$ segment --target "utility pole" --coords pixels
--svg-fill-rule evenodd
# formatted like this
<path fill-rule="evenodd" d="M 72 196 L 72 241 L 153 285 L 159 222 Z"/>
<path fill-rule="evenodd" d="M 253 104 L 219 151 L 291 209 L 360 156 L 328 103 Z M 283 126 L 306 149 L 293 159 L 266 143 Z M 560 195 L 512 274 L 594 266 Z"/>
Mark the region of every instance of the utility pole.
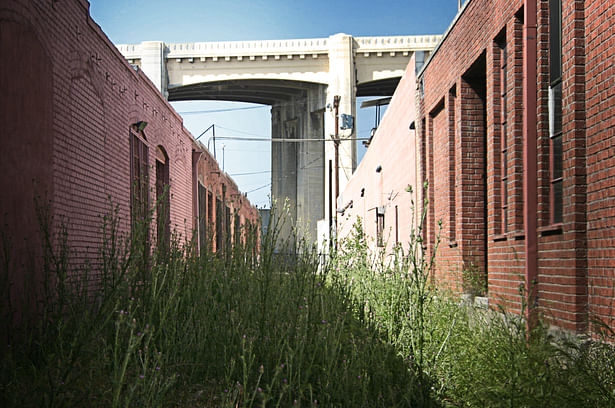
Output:
<path fill-rule="evenodd" d="M 330 222 L 334 222 L 332 221 L 335 220 L 335 230 L 337 235 L 337 199 L 339 195 L 339 147 L 340 143 L 339 126 L 339 109 L 340 95 L 334 96 L 333 104 L 335 116 L 335 124 L 334 122 L 335 129 L 334 140 L 333 140 L 335 151 L 335 160 L 334 164 L 335 168 L 335 194 L 333 210 L 329 217 L 331 217 Z M 337 236 L 335 241 L 331 240 L 329 242 L 335 242 L 335 248 L 337 248 Z"/>
<path fill-rule="evenodd" d="M 339 147 L 340 143 L 339 128 L 339 108 L 340 96 L 334 96 L 333 104 L 335 115 L 335 134 L 334 138 L 335 156 L 335 210 L 337 210 L 337 199 L 339 195 Z"/>
<path fill-rule="evenodd" d="M 197 140 L 211 129 L 212 130 L 214 146 L 214 158 L 216 158 L 216 152 L 215 154 L 216 149 L 215 136 L 215 124 L 212 124 L 195 139 L 196 140 Z M 209 138 L 207 144 L 207 148 L 209 151 L 211 138 Z"/>

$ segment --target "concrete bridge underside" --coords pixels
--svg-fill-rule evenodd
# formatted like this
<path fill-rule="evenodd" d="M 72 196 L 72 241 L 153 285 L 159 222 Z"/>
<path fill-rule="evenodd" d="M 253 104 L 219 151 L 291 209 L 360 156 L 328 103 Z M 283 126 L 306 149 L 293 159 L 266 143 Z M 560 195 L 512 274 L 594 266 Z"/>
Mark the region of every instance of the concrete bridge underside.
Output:
<path fill-rule="evenodd" d="M 314 241 L 328 238 L 336 208 L 334 166 L 335 149 L 332 138 L 335 133 L 335 117 L 332 108 L 334 96 L 340 96 L 339 113 L 356 116 L 356 96 L 392 96 L 413 51 L 429 52 L 437 43 L 439 36 L 371 37 L 354 37 L 344 34 L 338 34 L 327 38 L 318 39 L 169 44 L 154 42 L 117 46 L 130 63 L 143 70 L 170 101 L 199 100 L 216 100 L 250 102 L 271 105 L 272 138 L 285 141 L 272 143 L 272 197 L 278 201 L 288 203 L 289 221 L 281 232 L 282 237 L 290 236 L 291 227 L 296 225 Z M 339 191 L 342 191 L 356 166 L 356 133 L 354 128 L 340 131 L 339 164 Z M 287 140 L 304 140 L 293 142 Z"/>
<path fill-rule="evenodd" d="M 297 142 L 272 142 L 272 155 L 271 159 L 272 175 L 272 195 L 279 203 L 279 207 L 286 206 L 288 219 L 282 226 L 279 236 L 286 237 L 291 236 L 291 228 L 297 224 L 300 234 L 308 233 L 313 239 L 316 235 L 316 221 L 324 218 L 324 157 L 325 153 L 324 116 L 326 101 L 326 85 L 299 81 L 263 79 L 216 81 L 168 88 L 169 101 L 200 100 L 219 100 L 257 103 L 271 105 L 271 119 L 272 139 L 297 140 Z M 320 139 L 320 141 L 307 141 L 300 142 L 301 139 Z"/>

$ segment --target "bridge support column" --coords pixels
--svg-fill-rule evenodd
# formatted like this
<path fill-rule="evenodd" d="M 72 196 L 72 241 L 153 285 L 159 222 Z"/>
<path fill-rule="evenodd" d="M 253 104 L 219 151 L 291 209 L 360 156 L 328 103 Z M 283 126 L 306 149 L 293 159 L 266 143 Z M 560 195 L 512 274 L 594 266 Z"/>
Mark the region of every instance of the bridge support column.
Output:
<path fill-rule="evenodd" d="M 331 107 L 325 114 L 325 138 L 335 138 L 335 112 L 332 107 L 334 96 L 340 95 L 339 114 L 348 114 L 356 118 L 356 76 L 354 56 L 354 41 L 352 36 L 344 34 L 337 34 L 330 37 L 328 41 L 329 47 L 329 85 L 327 91 L 327 104 Z M 356 134 L 354 128 L 350 130 L 340 130 L 339 134 L 341 141 L 339 148 L 339 182 L 338 191 L 342 192 L 353 172 L 356 166 L 356 140 L 344 141 L 344 139 L 354 138 Z M 335 226 L 336 205 L 335 186 L 335 147 L 333 142 L 327 142 L 325 146 L 325 218 L 329 226 Z M 328 174 L 331 165 L 333 177 Z"/>
<path fill-rule="evenodd" d="M 158 41 L 146 41 L 139 44 L 142 52 L 141 61 L 141 69 L 156 86 L 167 100 L 168 96 L 167 84 L 168 86 L 165 52 L 165 43 Z"/>
<path fill-rule="evenodd" d="M 298 144 L 293 142 L 274 142 L 272 144 L 272 198 L 276 203 L 276 211 L 273 215 L 273 225 L 282 225 L 279 234 L 280 239 L 284 240 L 292 236 L 292 230 L 297 218 L 297 152 Z M 272 139 L 297 139 L 297 119 L 294 115 L 292 104 L 273 105 L 271 113 L 272 119 Z M 279 217 L 283 217 L 283 223 L 278 224 Z M 277 242 L 278 249 L 283 249 L 278 246 L 283 243 Z"/>
<path fill-rule="evenodd" d="M 289 213 L 283 215 L 288 217 L 280 232 L 280 238 L 285 239 L 292 236 L 296 233 L 299 238 L 309 238 L 309 243 L 316 240 L 316 226 L 318 221 L 324 217 L 324 185 L 323 181 L 324 141 L 278 142 L 273 141 L 272 146 L 272 196 L 277 201 L 279 210 L 285 202 Z M 303 94 L 273 105 L 271 113 L 272 119 L 272 138 L 297 140 L 306 139 L 324 139 L 324 109 L 326 94 L 324 85 L 319 85 L 307 90 Z"/>

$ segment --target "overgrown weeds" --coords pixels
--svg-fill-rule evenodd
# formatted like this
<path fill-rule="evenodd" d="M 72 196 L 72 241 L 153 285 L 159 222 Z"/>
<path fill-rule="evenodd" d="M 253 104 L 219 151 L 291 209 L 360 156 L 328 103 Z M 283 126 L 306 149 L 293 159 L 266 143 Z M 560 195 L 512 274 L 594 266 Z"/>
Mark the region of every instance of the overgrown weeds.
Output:
<path fill-rule="evenodd" d="M 327 284 L 327 267 L 318 270 L 318 257 L 309 245 L 292 239 L 292 255 L 276 252 L 285 245 L 277 240 L 275 226 L 270 226 L 258 252 L 255 230 L 243 232 L 243 238 L 223 253 L 211 253 L 207 244 L 199 254 L 194 244 L 175 234 L 164 247 L 164 255 L 151 238 L 153 212 L 127 235 L 122 234 L 116 206 L 102 219 L 100 257 L 76 265 L 63 227 L 53 233 L 45 216 L 41 216 L 44 246 L 44 283 L 38 289 L 39 309 L 35 319 L 10 324 L 12 342 L 2 345 L 0 405 L 8 407 L 107 406 L 204 406 L 281 406 L 409 406 L 413 401 L 417 383 L 394 348 L 381 340 L 374 328 L 364 326 L 353 312 L 353 302 L 342 286 Z"/>
<path fill-rule="evenodd" d="M 434 403 L 445 406 L 492 407 L 546 407 L 615 406 L 615 336 L 605 325 L 601 339 L 584 339 L 565 333 L 553 334 L 542 321 L 529 334 L 523 316 L 509 313 L 502 309 L 482 310 L 463 304 L 458 297 L 431 285 L 438 240 L 430 253 L 423 245 L 422 232 L 426 214 L 419 214 L 416 227 L 412 228 L 406 251 L 399 247 L 388 255 L 369 242 L 363 231 L 360 219 L 356 222 L 352 236 L 340 243 L 334 276 L 341 281 L 353 300 L 355 313 L 363 326 L 375 328 L 384 342 L 394 348 L 407 364 L 407 369 L 420 384 L 415 390 L 419 407 Z M 524 299 L 523 287 L 519 296 Z"/>
<path fill-rule="evenodd" d="M 269 225 L 267 236 L 260 239 L 253 228 L 243 231 L 239 240 L 223 252 L 213 253 L 209 244 L 197 252 L 195 244 L 176 234 L 160 249 L 151 238 L 153 212 L 127 235 L 121 233 L 117 207 L 112 207 L 102 223 L 100 257 L 74 265 L 65 229 L 50 230 L 46 214 L 42 213 L 45 280 L 37 290 L 40 301 L 36 318 L 6 324 L 10 331 L 9 342 L 0 347 L 3 365 L 0 369 L 0 405 L 8 407 L 108 406 L 273 407 L 304 406 L 376 407 L 481 406 L 531 407 L 540 406 L 611 406 L 615 404 L 615 353 L 609 343 L 556 338 L 540 325 L 529 337 L 522 318 L 499 311 L 478 312 L 430 285 L 435 259 L 423 251 L 422 216 L 410 237 L 409 251 L 398 248 L 391 258 L 382 252 L 373 253 L 359 222 L 351 238 L 339 243 L 339 251 L 323 266 L 312 247 L 298 238 L 280 243 L 277 225 Z M 2 282 L 11 285 L 6 270 Z M 13 317 L 8 311 L 3 318 L 7 321 Z"/>

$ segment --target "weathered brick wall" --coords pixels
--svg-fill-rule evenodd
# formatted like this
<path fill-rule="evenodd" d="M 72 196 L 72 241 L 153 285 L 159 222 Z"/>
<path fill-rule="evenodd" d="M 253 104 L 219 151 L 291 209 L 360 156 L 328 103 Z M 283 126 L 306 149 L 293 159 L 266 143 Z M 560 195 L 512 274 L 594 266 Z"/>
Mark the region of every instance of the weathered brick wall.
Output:
<path fill-rule="evenodd" d="M 198 182 L 207 192 L 204 203 L 197 203 L 197 208 L 201 205 L 205 208 L 211 207 L 214 219 L 210 220 L 205 215 L 205 222 L 200 224 L 200 227 L 205 229 L 208 234 L 207 239 L 212 246 L 211 249 L 217 252 L 216 243 L 216 227 L 215 223 L 217 217 L 224 217 L 224 214 L 217 214 L 215 200 L 217 199 L 223 202 L 223 206 L 230 206 L 232 216 L 230 228 L 232 240 L 234 240 L 235 234 L 235 223 L 233 217 L 236 215 L 240 217 L 241 228 L 245 228 L 249 222 L 254 226 L 259 225 L 260 221 L 260 217 L 257 209 L 250 204 L 246 197 L 239 190 L 237 186 L 228 174 L 222 172 L 213 156 L 203 146 L 199 144 L 202 152 L 198 160 L 197 169 L 197 176 Z M 201 248 L 208 244 L 208 242 L 201 242 Z M 210 197 L 212 201 L 209 204 Z"/>
<path fill-rule="evenodd" d="M 198 202 L 193 195 L 197 181 L 193 161 L 193 149 L 201 150 L 183 126 L 182 120 L 143 73 L 130 66 L 89 15 L 89 3 L 85 0 L 60 1 L 44 0 L 5 0 L 0 9 L 0 53 L 2 60 L 0 67 L 1 94 L 0 113 L 3 125 L 2 144 L 12 158 L 1 163 L 1 189 L 12 193 L 0 199 L 0 213 L 6 226 L 3 230 L 20 244 L 15 253 L 21 260 L 15 260 L 16 265 L 28 257 L 28 251 L 37 253 L 28 259 L 37 259 L 40 254 L 33 243 L 21 244 L 38 236 L 38 221 L 34 212 L 33 196 L 38 192 L 45 200 L 56 227 L 63 223 L 67 229 L 72 261 L 77 265 L 85 259 L 95 259 L 99 254 L 103 216 L 110 213 L 113 205 L 119 206 L 120 232 L 128 234 L 130 225 L 131 165 L 129 129 L 135 122 L 144 121 L 148 123 L 143 132 L 148 147 L 149 201 L 153 206 L 156 199 L 156 152 L 159 147 L 168 157 L 171 228 L 176 230 L 182 239 L 190 240 L 195 226 L 195 206 Z M 257 219 L 256 211 L 247 200 L 239 197 L 236 185 L 229 179 L 225 182 L 231 187 L 227 194 L 236 194 L 238 208 L 246 218 Z M 25 268 L 15 268 L 11 279 L 20 282 Z"/>
<path fill-rule="evenodd" d="M 598 317 L 604 319 L 614 327 L 615 309 L 615 146 L 615 32 L 613 28 L 615 17 L 615 1 L 586 1 L 574 3 L 580 11 L 575 10 L 574 15 L 584 18 L 584 25 L 575 20 L 575 29 L 585 33 L 585 53 L 578 56 L 585 59 L 585 107 L 587 114 L 586 118 L 587 180 L 587 211 L 589 302 L 590 317 Z M 580 67 L 574 67 L 575 71 L 581 76 Z M 574 99 L 577 109 L 580 102 Z M 575 115 L 577 122 L 580 117 Z"/>
<path fill-rule="evenodd" d="M 54 194 L 51 198 L 55 223 L 66 223 L 71 246 L 77 259 L 96 256 L 100 242 L 101 216 L 110 212 L 111 204 L 119 204 L 123 231 L 128 230 L 130 187 L 129 126 L 138 121 L 145 121 L 149 123 L 144 132 L 149 149 L 150 189 L 155 192 L 155 152 L 157 146 L 162 146 L 169 156 L 171 205 L 170 209 L 171 223 L 188 239 L 192 231 L 191 172 L 192 139 L 183 127 L 181 118 L 173 111 L 143 74 L 134 70 L 123 58 L 88 14 L 89 3 L 83 1 L 61 2 L 46 1 L 30 2 L 9 1 L 8 9 L 16 13 L 24 26 L 34 27 L 49 59 L 49 66 L 53 73 L 53 124 L 47 136 L 53 140 L 52 161 L 50 171 L 53 176 Z"/>
<path fill-rule="evenodd" d="M 585 92 L 585 52 L 583 28 L 584 24 L 583 1 L 563 0 L 562 5 L 562 58 L 563 146 L 563 222 L 559 225 L 551 225 L 550 212 L 549 128 L 548 105 L 549 71 L 548 36 L 549 30 L 548 1 L 538 2 L 538 139 L 538 215 L 539 237 L 538 249 L 539 275 L 538 280 L 539 304 L 544 313 L 560 326 L 573 330 L 585 330 L 588 321 L 587 282 L 586 187 L 585 110 L 584 106 Z"/>
<path fill-rule="evenodd" d="M 434 231 L 437 220 L 455 224 L 462 266 L 474 261 L 488 272 L 490 301 L 504 305 L 511 310 L 520 311 L 521 301 L 517 287 L 524 281 L 523 172 L 523 1 L 472 0 L 468 3 L 419 79 L 424 93 L 418 100 L 423 148 L 421 155 L 422 173 L 430 182 L 430 231 Z M 610 171 L 614 163 L 608 152 L 613 123 L 612 115 L 606 113 L 612 106 L 613 71 L 611 67 L 613 38 L 607 21 L 613 17 L 613 2 L 586 2 L 575 0 L 562 0 L 563 75 L 563 223 L 552 224 L 550 210 L 550 150 L 548 107 L 549 70 L 549 16 L 548 0 L 538 0 L 537 70 L 538 194 L 536 198 L 538 213 L 538 282 L 538 304 L 544 315 L 557 325 L 574 330 L 585 330 L 589 312 L 611 317 L 613 312 L 608 306 L 614 295 L 612 249 L 609 232 L 612 226 Z M 448 159 L 455 167 L 441 165 L 453 126 L 459 126 L 456 152 L 448 151 Z M 439 122 L 431 120 L 433 110 L 443 102 L 448 119 L 448 132 L 439 131 Z M 441 201 L 447 198 L 438 190 L 452 179 L 456 180 L 455 204 L 447 207 Z M 500 45 L 505 42 L 507 48 L 506 89 L 502 89 Z M 508 197 L 507 223 L 503 228 L 503 180 L 506 175 Z M 438 273 L 447 276 L 449 265 L 439 259 Z M 507 131 L 505 141 L 501 124 L 504 108 L 506 112 Z M 502 161 L 504 147 L 507 151 L 507 175 L 503 173 Z M 507 105 L 502 107 L 502 93 L 507 93 Z M 451 88 L 456 90 L 456 98 L 451 98 Z M 450 106 L 453 101 L 461 106 L 456 109 Z M 454 206 L 456 214 L 453 220 L 451 212 Z M 478 226 L 486 223 L 486 231 Z"/>
<path fill-rule="evenodd" d="M 483 1 L 475 0 L 470 2 L 432 58 L 422 77 L 423 96 L 419 101 L 421 118 L 429 118 L 434 107 L 444 102 L 443 111 L 447 117 L 445 133 L 430 128 L 431 120 L 424 121 L 426 129 L 424 171 L 435 194 L 430 201 L 435 212 L 428 234 L 430 242 L 438 220 L 443 220 L 443 231 L 447 231 L 446 224 L 455 224 L 454 240 L 442 240 L 437 261 L 437 275 L 450 281 L 451 261 L 456 263 L 457 291 L 462 290 L 462 270 L 488 273 L 490 302 L 506 304 L 510 309 L 519 311 L 521 302 L 518 293 L 518 286 L 523 280 L 523 242 L 516 239 L 522 226 L 521 185 L 521 145 L 522 109 L 520 105 L 521 67 L 521 27 L 516 14 L 522 6 L 523 1 Z M 510 221 L 507 234 L 501 234 L 500 185 L 497 181 L 501 176 L 500 151 L 501 136 L 499 126 L 501 111 L 500 101 L 492 96 L 499 90 L 499 56 L 495 41 L 503 32 L 509 45 L 508 91 L 515 95 L 508 100 L 509 143 L 515 176 L 510 177 L 509 193 Z M 447 197 L 438 195 L 438 184 L 451 184 L 454 179 L 454 191 Z M 451 143 L 454 138 L 454 149 L 434 149 L 435 159 L 429 152 L 431 145 L 443 147 Z M 449 247 L 457 252 L 456 258 L 449 255 Z"/>

